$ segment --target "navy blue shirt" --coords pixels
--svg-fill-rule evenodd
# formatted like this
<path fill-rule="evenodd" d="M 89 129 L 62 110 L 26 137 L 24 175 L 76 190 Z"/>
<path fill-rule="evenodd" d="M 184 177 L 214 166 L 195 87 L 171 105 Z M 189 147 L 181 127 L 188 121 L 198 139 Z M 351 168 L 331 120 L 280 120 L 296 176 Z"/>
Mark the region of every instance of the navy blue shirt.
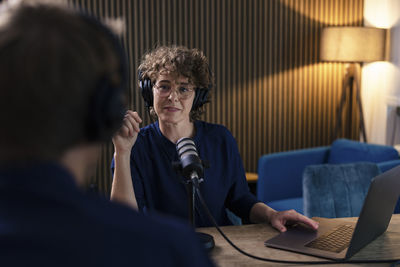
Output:
<path fill-rule="evenodd" d="M 57 164 L 47 163 L 21 168 L 12 168 L 0 169 L 0 266 L 86 266 L 212 266 L 191 228 L 184 224 L 164 218 L 153 216 L 144 216 L 126 207 L 98 197 L 84 194 L 76 185 L 70 173 Z"/>
<path fill-rule="evenodd" d="M 212 124 L 201 121 L 194 121 L 196 133 L 193 139 L 196 145 L 200 158 L 209 162 L 210 167 L 205 169 L 204 180 L 200 185 L 200 190 L 211 212 L 219 225 L 232 225 L 227 215 L 226 208 L 227 208 L 246 221 L 249 217 L 250 210 L 257 201 L 255 197 L 249 190 L 245 177 L 245 173 L 235 140 L 231 133 L 223 125 Z M 140 210 L 154 210 L 179 217 L 188 220 L 188 198 L 184 178 L 174 170 L 172 163 L 178 161 L 178 155 L 176 151 L 176 145 L 163 136 L 159 128 L 159 124 L 156 122 L 141 129 L 131 154 L 131 168 L 133 184 L 138 205 Z M 198 200 L 196 203 L 195 223 L 197 227 L 211 226 L 212 224 Z"/>

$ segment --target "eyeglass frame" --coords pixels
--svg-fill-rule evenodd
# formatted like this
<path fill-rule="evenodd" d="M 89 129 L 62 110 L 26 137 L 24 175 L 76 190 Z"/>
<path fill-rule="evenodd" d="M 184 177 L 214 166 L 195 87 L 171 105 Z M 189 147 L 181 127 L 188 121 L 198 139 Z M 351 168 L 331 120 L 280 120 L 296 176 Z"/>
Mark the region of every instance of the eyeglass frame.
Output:
<path fill-rule="evenodd" d="M 177 86 L 176 85 L 174 91 L 173 88 L 172 90 L 173 86 L 167 84 L 159 85 L 157 83 L 153 85 L 153 88 L 157 90 L 154 91 L 161 97 L 168 97 L 172 94 L 173 90 L 177 95 L 179 99 L 185 100 L 191 97 L 193 93 L 196 89 L 196 87 L 192 85 L 188 86 L 183 86 L 179 84 Z M 168 91 L 166 92 L 161 92 L 160 89 L 161 86 L 168 86 L 170 87 Z M 182 92 L 178 90 L 182 89 L 180 88 L 184 88 L 188 90 L 188 95 L 182 95 Z M 179 87 L 177 90 L 176 87 Z"/>

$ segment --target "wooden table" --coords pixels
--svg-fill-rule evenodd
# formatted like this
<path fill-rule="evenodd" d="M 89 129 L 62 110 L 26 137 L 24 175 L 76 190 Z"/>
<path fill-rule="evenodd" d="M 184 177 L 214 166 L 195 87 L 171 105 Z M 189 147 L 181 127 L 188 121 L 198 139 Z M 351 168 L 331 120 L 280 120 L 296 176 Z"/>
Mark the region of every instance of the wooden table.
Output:
<path fill-rule="evenodd" d="M 264 224 L 252 224 L 250 225 L 220 227 L 224 232 L 238 247 L 251 254 L 262 257 L 284 260 L 307 261 L 320 261 L 324 259 L 286 251 L 267 247 L 264 246 L 264 241 L 278 234 L 278 231 L 273 229 L 270 225 Z M 400 259 L 400 214 L 395 214 L 392 218 L 389 226 L 386 232 L 362 249 L 351 258 L 355 260 L 374 259 Z M 217 265 L 221 267 L 248 266 L 283 266 L 283 264 L 265 262 L 250 258 L 240 253 L 228 244 L 214 227 L 208 227 L 206 228 L 198 228 L 197 231 L 210 234 L 214 237 L 215 243 L 215 248 L 210 252 L 211 257 Z M 366 264 L 333 264 L 323 266 L 365 266 Z M 334 220 L 349 221 L 356 221 L 357 218 L 339 218 Z M 390 266 L 390 264 L 370 264 L 367 266 Z M 316 267 L 321 265 L 312 265 Z M 292 265 L 295 266 L 303 266 L 301 265 Z"/>

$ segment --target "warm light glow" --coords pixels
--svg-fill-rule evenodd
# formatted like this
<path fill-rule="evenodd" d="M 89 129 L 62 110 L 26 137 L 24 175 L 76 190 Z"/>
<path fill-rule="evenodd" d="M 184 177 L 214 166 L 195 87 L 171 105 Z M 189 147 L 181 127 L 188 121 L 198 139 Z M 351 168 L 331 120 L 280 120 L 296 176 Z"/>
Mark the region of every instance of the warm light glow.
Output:
<path fill-rule="evenodd" d="M 364 106 L 366 126 L 368 134 L 374 143 L 383 144 L 391 144 L 393 138 L 387 139 L 389 136 L 393 136 L 393 129 L 394 121 L 388 117 L 388 113 L 395 107 L 400 105 L 400 67 L 399 46 L 400 4 L 400 0 L 364 0 L 364 25 L 367 26 L 389 28 L 392 36 L 391 45 L 391 53 L 390 60 L 392 63 L 385 62 L 385 64 L 382 62 L 364 65 L 362 73 L 362 95 Z"/>
<path fill-rule="evenodd" d="M 388 56 L 385 54 L 386 50 L 386 30 L 382 29 L 367 27 L 328 27 L 323 29 L 321 40 L 321 60 L 327 61 L 346 62 L 365 62 L 378 61 L 388 59 Z"/>
<path fill-rule="evenodd" d="M 339 18 L 341 12 L 347 12 L 348 8 L 348 4 L 344 1 L 331 0 L 315 1 L 284 0 L 279 0 L 281 4 L 285 5 L 291 10 L 302 15 L 307 19 L 328 25 L 342 25 L 344 22 L 348 25 L 357 25 L 363 17 L 361 16 L 347 16 L 345 22 Z"/>
<path fill-rule="evenodd" d="M 373 62 L 375 63 L 364 64 L 362 71 L 362 76 L 364 85 L 363 88 L 363 92 L 365 97 L 371 98 L 371 103 L 375 103 L 379 102 L 379 105 L 385 106 L 386 104 L 394 106 L 400 106 L 398 91 L 397 87 L 392 85 L 397 83 L 400 78 L 400 69 L 393 64 L 389 62 Z"/>
<path fill-rule="evenodd" d="M 382 83 L 386 82 L 381 78 L 386 76 L 385 75 L 391 68 L 392 63 L 380 61 L 379 62 L 375 62 L 367 64 L 364 64 L 363 67 L 362 74 L 364 78 L 368 78 L 368 90 L 367 92 L 365 88 L 364 91 L 376 100 L 378 96 L 384 97 L 386 94 L 386 89 L 387 87 Z"/>
<path fill-rule="evenodd" d="M 364 2 L 364 13 L 365 25 L 381 28 L 390 28 L 394 26 L 398 22 L 400 18 L 400 0 L 370 0 Z"/>
<path fill-rule="evenodd" d="M 386 136 L 386 128 L 387 100 L 388 86 L 391 81 L 387 79 L 387 73 L 390 72 L 393 67 L 391 63 L 387 62 L 373 62 L 375 63 L 364 64 L 362 71 L 362 80 L 361 91 L 364 108 L 364 112 L 365 124 L 368 136 L 372 137 L 372 143 L 385 144 Z"/>

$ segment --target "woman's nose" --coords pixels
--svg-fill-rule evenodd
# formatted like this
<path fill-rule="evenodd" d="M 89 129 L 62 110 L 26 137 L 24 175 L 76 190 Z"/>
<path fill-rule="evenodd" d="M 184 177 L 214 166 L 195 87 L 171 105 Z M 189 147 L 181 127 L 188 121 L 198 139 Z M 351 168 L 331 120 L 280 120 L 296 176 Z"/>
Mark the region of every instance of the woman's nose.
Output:
<path fill-rule="evenodd" d="M 170 95 L 169 93 L 168 99 L 174 100 L 178 100 L 179 99 L 179 95 L 177 90 L 171 90 Z"/>

